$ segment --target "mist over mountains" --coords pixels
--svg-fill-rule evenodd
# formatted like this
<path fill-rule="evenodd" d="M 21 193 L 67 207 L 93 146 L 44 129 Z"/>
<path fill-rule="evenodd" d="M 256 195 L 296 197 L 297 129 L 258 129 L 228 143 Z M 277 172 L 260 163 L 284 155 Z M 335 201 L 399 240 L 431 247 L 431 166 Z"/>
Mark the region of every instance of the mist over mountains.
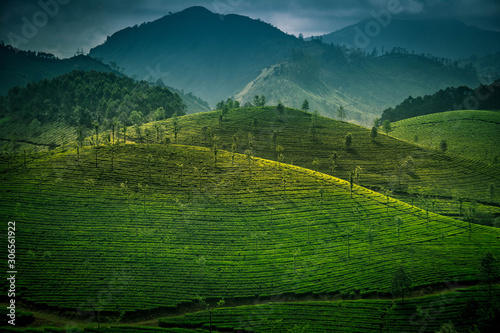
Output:
<path fill-rule="evenodd" d="M 213 13 L 202 7 L 192 7 L 180 12 L 165 16 L 155 21 L 121 30 L 109 37 L 106 42 L 92 49 L 88 55 L 102 60 L 106 63 L 115 62 L 130 76 L 151 81 L 162 79 L 167 85 L 192 92 L 214 106 L 218 101 L 232 97 L 238 99 L 243 103 L 252 100 L 255 95 L 265 94 L 271 104 L 281 100 L 293 107 L 299 107 L 304 99 L 311 99 L 312 108 L 329 117 L 339 105 L 350 105 L 349 118 L 360 123 L 367 123 L 384 109 L 411 95 L 428 94 L 450 86 L 477 86 L 478 81 L 475 73 L 461 69 L 454 65 L 418 55 L 390 52 L 381 57 L 335 45 L 328 45 L 317 40 L 309 41 L 287 34 L 267 23 L 238 15 L 221 15 Z"/>
<path fill-rule="evenodd" d="M 391 50 L 396 47 L 404 48 L 411 53 L 425 54 L 452 59 L 460 59 L 475 56 L 480 57 L 500 51 L 500 32 L 484 30 L 467 25 L 460 21 L 453 19 L 425 19 L 405 20 L 387 17 L 373 17 L 326 35 L 320 36 L 324 42 L 344 45 L 359 48 L 369 53 L 375 48 L 381 53 Z"/>

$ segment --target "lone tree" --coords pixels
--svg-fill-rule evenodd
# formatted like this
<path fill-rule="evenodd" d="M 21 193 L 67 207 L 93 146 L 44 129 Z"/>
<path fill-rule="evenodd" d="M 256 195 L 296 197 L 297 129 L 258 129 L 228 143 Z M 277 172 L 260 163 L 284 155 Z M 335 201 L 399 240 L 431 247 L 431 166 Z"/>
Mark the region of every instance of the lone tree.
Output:
<path fill-rule="evenodd" d="M 352 146 L 352 135 L 353 134 L 349 133 L 345 136 L 345 145 L 347 149 L 350 149 Z"/>
<path fill-rule="evenodd" d="M 386 134 L 389 135 L 389 134 L 392 130 L 392 126 L 390 121 L 389 120 L 385 120 L 383 124 L 383 129 Z"/>
<path fill-rule="evenodd" d="M 447 146 L 447 141 L 443 139 L 442 141 L 441 139 L 440 146 L 439 145 L 440 149 L 443 153 L 446 152 L 448 147 Z"/>
<path fill-rule="evenodd" d="M 282 102 L 280 101 L 279 100 L 277 107 L 277 111 L 279 116 L 279 120 L 282 121 L 283 116 L 285 108 Z"/>
<path fill-rule="evenodd" d="M 307 99 L 305 99 L 302 104 L 301 110 L 302 109 L 304 111 L 308 111 L 310 107 L 309 108 L 309 103 Z"/>
<path fill-rule="evenodd" d="M 372 229 L 369 229 L 366 235 L 366 240 L 368 241 L 369 245 L 369 264 L 371 264 L 371 254 L 374 238 L 374 233 Z"/>
<path fill-rule="evenodd" d="M 378 134 L 378 130 L 376 126 L 372 127 L 370 134 L 370 136 L 373 142 L 374 140 L 375 142 L 375 138 L 376 138 Z"/>
<path fill-rule="evenodd" d="M 498 260 L 488 251 L 481 259 L 478 275 L 479 279 L 483 282 L 488 284 L 489 298 L 491 301 L 491 286 L 494 281 L 498 278 L 499 273 L 497 263 L 498 265 Z"/>
<path fill-rule="evenodd" d="M 411 286 L 411 278 L 409 274 L 405 272 L 404 268 L 403 267 L 399 267 L 394 274 L 391 286 L 391 292 L 392 292 L 394 296 L 401 296 L 402 300 L 403 304 L 404 302 L 404 298 Z"/>
<path fill-rule="evenodd" d="M 343 106 L 340 106 L 337 111 L 337 115 L 342 122 L 343 120 L 346 116 L 346 112 Z"/>
<path fill-rule="evenodd" d="M 398 233 L 398 242 L 399 244 L 400 236 L 400 230 L 403 224 L 403 221 L 401 217 L 400 216 L 396 216 L 395 219 L 395 223 L 397 227 Z"/>

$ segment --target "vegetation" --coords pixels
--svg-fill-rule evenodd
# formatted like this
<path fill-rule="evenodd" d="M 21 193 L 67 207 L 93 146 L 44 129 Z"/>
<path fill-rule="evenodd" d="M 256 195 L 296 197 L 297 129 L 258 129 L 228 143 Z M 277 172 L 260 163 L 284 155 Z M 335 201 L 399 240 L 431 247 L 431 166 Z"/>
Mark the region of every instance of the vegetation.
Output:
<path fill-rule="evenodd" d="M 495 214 L 500 212 L 496 205 L 486 209 L 487 202 L 498 203 L 498 196 L 491 198 L 489 187 L 498 188 L 500 173 L 498 168 L 476 161 L 468 160 L 458 156 L 437 154 L 435 150 L 385 136 L 378 136 L 374 143 L 371 138 L 370 130 L 351 124 L 337 121 L 286 107 L 282 115 L 276 112 L 276 107 L 270 106 L 261 108 L 246 108 L 234 109 L 227 114 L 222 129 L 218 124 L 218 112 L 191 115 L 179 118 L 179 124 L 185 131 L 179 134 L 178 141 L 181 144 L 210 147 L 203 135 L 203 127 L 211 128 L 211 135 L 216 135 L 219 139 L 221 150 L 233 150 L 232 145 L 236 143 L 234 152 L 243 153 L 248 149 L 256 156 L 277 161 L 281 153 L 287 162 L 341 178 L 349 182 L 350 172 L 359 166 L 364 172 L 359 184 L 380 191 L 385 187 L 397 192 L 398 199 L 411 202 L 425 209 L 424 199 L 438 197 L 434 206 L 436 212 L 461 218 L 454 199 L 455 194 L 459 193 L 468 205 L 472 200 L 481 201 L 480 211 L 486 214 Z M 165 130 L 165 136 L 172 136 L 173 129 L 171 120 L 157 122 Z M 314 117 L 318 117 L 314 138 L 306 124 L 312 124 Z M 347 148 L 345 137 L 351 133 L 351 146 Z M 283 151 L 276 153 L 276 146 L 282 147 Z M 320 162 L 314 166 L 310 163 L 316 159 Z M 254 119 L 258 119 L 258 127 L 254 127 Z M 153 123 L 141 127 L 152 128 Z M 248 133 L 252 133 L 252 141 L 248 139 Z M 335 151 L 336 158 L 330 158 Z"/>
<path fill-rule="evenodd" d="M 242 306 L 216 309 L 213 318 L 215 327 L 221 331 L 230 330 L 248 332 L 284 332 L 288 330 L 314 332 L 325 332 L 329 331 L 342 332 L 433 332 L 454 332 L 442 330 L 452 326 L 460 332 L 467 332 L 474 329 L 474 324 L 480 332 L 495 332 L 499 314 L 498 304 L 490 308 L 491 304 L 487 299 L 487 291 L 478 288 L 456 289 L 448 289 L 442 285 L 443 294 L 411 298 L 404 302 L 392 300 L 340 300 L 326 301 L 312 300 L 308 302 L 287 302 L 285 296 L 275 298 L 268 304 Z M 178 327 L 207 328 L 206 312 L 197 312 L 178 317 L 160 318 L 160 326 L 167 328 Z M 497 297 L 499 293 L 498 286 L 495 290 Z M 469 320 L 475 315 L 474 321 Z"/>
<path fill-rule="evenodd" d="M 385 197 L 355 185 L 351 193 L 349 182 L 301 168 L 237 154 L 219 151 L 216 166 L 210 149 L 172 145 L 122 145 L 98 146 L 94 149 L 82 147 L 78 158 L 75 150 L 30 156 L 25 167 L 21 157 L 11 156 L 10 169 L 4 169 L 2 174 L 0 208 L 2 219 L 18 221 L 21 232 L 17 237 L 20 271 L 25 272 L 18 286 L 25 291 L 22 299 L 62 308 L 73 308 L 80 303 L 82 311 L 96 309 L 90 300 L 104 290 L 112 296 L 103 299 L 100 310 L 115 313 L 117 308 L 128 313 L 168 306 L 175 307 L 187 300 L 194 302 L 200 296 L 206 299 L 269 296 L 282 292 L 296 294 L 358 291 L 362 294 L 389 291 L 392 277 L 388 274 L 402 262 L 413 267 L 413 286 L 438 283 L 444 279 L 475 280 L 479 254 L 488 249 L 495 255 L 499 254 L 495 247 L 498 231 L 475 225 L 473 239 L 469 240 L 465 223 L 429 213 L 392 199 L 387 206 Z M 405 219 L 405 230 L 398 241 L 393 222 L 396 215 Z M 410 246 L 416 248 L 412 260 L 405 249 Z M 368 230 L 375 232 L 372 241 L 365 238 Z M 351 233 L 348 241 L 342 236 L 347 229 Z M 100 151 L 96 168 L 94 150 Z M 284 176 L 275 172 L 280 167 Z M 286 191 L 281 190 L 286 178 Z M 365 270 L 367 265 L 376 269 Z"/>
<path fill-rule="evenodd" d="M 393 108 L 384 109 L 381 120 L 388 120 L 392 122 L 414 117 L 454 110 L 458 110 L 470 108 L 481 110 L 491 110 L 500 109 L 500 91 L 498 88 L 500 85 L 500 81 L 496 81 L 489 85 L 481 85 L 474 90 L 464 86 L 456 88 L 450 88 L 442 89 L 432 95 L 427 95 L 415 98 L 411 96 L 406 99 L 400 104 Z"/>
<path fill-rule="evenodd" d="M 110 133 L 113 128 L 121 126 L 140 125 L 146 122 L 168 118 L 174 114 L 185 115 L 185 106 L 179 95 L 159 86 L 151 86 L 144 81 L 139 82 L 109 73 L 74 71 L 50 80 L 44 80 L 38 83 L 30 84 L 24 88 L 15 87 L 11 89 L 5 98 L 0 97 L 0 129 L 3 148 L 11 152 L 21 151 L 25 149 L 33 150 L 50 149 L 76 141 L 81 145 L 83 137 L 93 132 L 96 124 L 101 125 L 101 133 L 105 132 Z M 103 140 L 112 138 L 102 137 Z"/>
<path fill-rule="evenodd" d="M 498 135 L 500 131 L 500 112 L 490 111 L 467 110 L 465 111 L 450 111 L 407 119 L 393 123 L 393 136 L 410 142 L 415 142 L 422 145 L 438 149 L 442 140 L 447 141 L 447 153 L 461 156 L 495 165 L 500 164 L 500 139 Z"/>

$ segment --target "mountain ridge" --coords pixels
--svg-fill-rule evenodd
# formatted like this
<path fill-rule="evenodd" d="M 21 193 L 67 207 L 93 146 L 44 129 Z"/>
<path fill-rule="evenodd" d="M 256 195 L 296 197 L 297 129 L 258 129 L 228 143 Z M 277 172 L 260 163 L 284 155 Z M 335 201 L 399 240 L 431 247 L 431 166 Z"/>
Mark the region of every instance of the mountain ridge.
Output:
<path fill-rule="evenodd" d="M 375 18 L 367 18 L 355 24 L 325 35 L 319 36 L 327 43 L 343 44 L 349 46 L 355 46 L 367 52 L 371 52 L 375 47 L 380 52 L 384 46 L 385 51 L 389 51 L 395 47 L 402 47 L 419 54 L 431 54 L 435 56 L 449 58 L 454 60 L 474 56 L 483 56 L 500 51 L 500 32 L 482 29 L 468 25 L 458 20 L 438 20 L 434 19 L 422 20 L 406 20 L 394 18 L 385 26 L 381 26 Z M 374 25 L 378 25 L 377 34 L 369 29 Z"/>

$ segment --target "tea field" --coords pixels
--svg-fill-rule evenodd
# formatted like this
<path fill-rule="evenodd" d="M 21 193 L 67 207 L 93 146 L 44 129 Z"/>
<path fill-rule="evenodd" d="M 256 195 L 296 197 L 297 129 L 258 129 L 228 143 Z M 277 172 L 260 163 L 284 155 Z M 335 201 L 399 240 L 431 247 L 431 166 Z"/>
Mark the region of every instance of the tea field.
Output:
<path fill-rule="evenodd" d="M 29 155 L 25 163 L 25 156 L 3 157 L 0 187 L 0 212 L 3 220 L 16 221 L 17 262 L 19 298 L 28 305 L 82 315 L 100 313 L 110 316 L 140 317 L 173 312 L 180 306 L 198 304 L 200 297 L 212 302 L 222 299 L 229 301 L 264 299 L 283 294 L 299 297 L 305 295 L 388 296 L 394 271 L 401 266 L 411 273 L 413 287 L 429 286 L 448 281 L 476 281 L 480 257 L 487 251 L 500 255 L 500 230 L 459 221 L 429 212 L 356 185 L 351 189 L 349 183 L 341 179 L 300 167 L 225 151 L 183 145 L 121 144 Z"/>

